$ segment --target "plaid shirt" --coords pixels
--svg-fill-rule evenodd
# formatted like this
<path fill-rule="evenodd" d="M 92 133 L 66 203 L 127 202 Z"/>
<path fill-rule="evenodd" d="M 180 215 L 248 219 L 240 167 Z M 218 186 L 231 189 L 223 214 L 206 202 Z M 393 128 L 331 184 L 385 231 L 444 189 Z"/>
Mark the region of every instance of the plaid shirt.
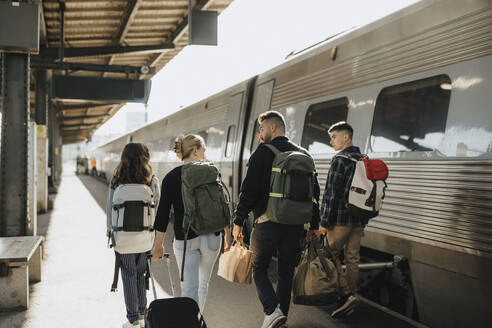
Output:
<path fill-rule="evenodd" d="M 320 225 L 326 228 L 336 225 L 341 226 L 364 227 L 368 221 L 355 218 L 348 212 L 346 206 L 350 185 L 355 167 L 355 163 L 348 159 L 340 157 L 333 157 L 328 174 L 324 193 L 320 210 Z M 353 146 L 349 146 L 339 153 L 346 154 L 354 158 L 359 159 L 361 155 L 359 147 Z"/>

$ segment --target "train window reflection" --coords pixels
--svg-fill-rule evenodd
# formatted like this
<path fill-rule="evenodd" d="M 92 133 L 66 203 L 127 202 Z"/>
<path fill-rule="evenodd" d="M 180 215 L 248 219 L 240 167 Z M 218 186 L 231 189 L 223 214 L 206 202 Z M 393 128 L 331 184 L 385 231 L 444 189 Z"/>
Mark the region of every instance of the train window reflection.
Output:
<path fill-rule="evenodd" d="M 337 122 L 346 120 L 348 112 L 348 99 L 345 97 L 311 105 L 308 109 L 306 115 L 301 143 L 301 146 L 308 150 L 311 154 L 330 153 L 335 153 L 334 149 L 330 145 L 330 138 L 327 132 L 330 126 Z"/>
<path fill-rule="evenodd" d="M 226 157 L 230 157 L 232 155 L 234 142 L 235 140 L 235 125 L 231 125 L 230 127 L 229 125 L 227 136 L 227 142 L 225 151 L 225 155 Z"/>
<path fill-rule="evenodd" d="M 259 135 L 259 124 L 257 120 L 255 120 L 255 122 L 252 139 L 251 140 L 250 151 L 252 152 L 256 149 L 260 142 Z"/>
<path fill-rule="evenodd" d="M 272 79 L 267 82 L 260 84 L 256 87 L 253 113 L 257 113 L 256 116 L 271 109 L 271 104 L 275 80 Z M 253 134 L 251 139 L 250 150 L 252 152 L 256 149 L 260 142 L 258 136 L 259 129 L 259 125 L 257 121 L 258 116 L 252 118 L 255 120 Z"/>
<path fill-rule="evenodd" d="M 439 146 L 445 131 L 451 90 L 442 86 L 451 85 L 451 80 L 446 74 L 384 88 L 377 98 L 374 114 L 371 136 L 371 143 L 372 151 L 377 152 L 422 151 L 432 151 Z"/>

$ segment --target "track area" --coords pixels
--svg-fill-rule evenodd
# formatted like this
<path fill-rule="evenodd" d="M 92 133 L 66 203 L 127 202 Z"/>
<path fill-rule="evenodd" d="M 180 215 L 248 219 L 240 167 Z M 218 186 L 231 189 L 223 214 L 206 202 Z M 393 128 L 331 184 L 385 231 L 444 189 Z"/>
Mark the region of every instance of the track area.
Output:
<path fill-rule="evenodd" d="M 0 328 L 75 327 L 120 327 L 125 320 L 125 312 L 121 280 L 118 293 L 110 293 L 114 261 L 113 251 L 106 247 L 107 241 L 105 237 L 105 209 L 107 193 L 107 185 L 91 176 L 77 175 L 66 169 L 54 203 L 54 210 L 46 215 L 39 216 L 40 230 L 46 237 L 43 267 L 43 281 L 31 286 L 31 305 L 28 311 L 0 313 Z M 263 313 L 253 285 L 240 285 L 232 284 L 213 274 L 204 315 L 208 326 L 212 328 L 251 328 L 260 327 L 263 319 Z M 290 328 L 369 327 L 414 327 L 411 323 L 390 314 L 363 302 L 352 316 L 342 320 L 330 319 L 331 307 L 312 307 L 292 305 L 288 323 Z M 153 263 L 153 271 L 156 277 L 159 297 L 167 297 L 172 292 L 165 261 Z M 172 280 L 179 292 L 179 279 L 174 255 L 171 261 Z M 172 234 L 167 234 L 166 239 L 166 251 L 172 254 Z M 148 291 L 148 302 L 154 297 Z"/>

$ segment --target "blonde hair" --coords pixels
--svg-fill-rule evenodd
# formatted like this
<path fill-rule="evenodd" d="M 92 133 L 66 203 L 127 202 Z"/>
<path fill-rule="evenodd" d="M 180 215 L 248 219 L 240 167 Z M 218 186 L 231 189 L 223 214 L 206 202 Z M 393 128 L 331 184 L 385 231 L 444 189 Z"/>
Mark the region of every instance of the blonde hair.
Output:
<path fill-rule="evenodd" d="M 201 136 L 192 134 L 177 137 L 173 149 L 176 154 L 181 161 L 189 157 L 194 148 L 198 149 L 205 148 L 205 144 L 204 140 Z"/>

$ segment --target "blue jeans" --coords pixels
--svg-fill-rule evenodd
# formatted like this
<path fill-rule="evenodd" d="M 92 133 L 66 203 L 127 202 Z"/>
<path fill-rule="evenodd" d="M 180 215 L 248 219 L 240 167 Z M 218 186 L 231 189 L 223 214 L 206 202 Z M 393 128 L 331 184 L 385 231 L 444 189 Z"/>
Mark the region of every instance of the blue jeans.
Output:
<path fill-rule="evenodd" d="M 192 239 L 187 240 L 187 246 L 184 271 L 184 278 L 181 284 L 182 296 L 194 299 L 198 303 L 201 313 L 203 311 L 208 291 L 209 283 L 214 265 L 220 252 L 222 236 L 213 234 L 201 235 Z M 180 274 L 181 270 L 184 242 L 183 240 L 174 240 L 174 250 Z"/>

